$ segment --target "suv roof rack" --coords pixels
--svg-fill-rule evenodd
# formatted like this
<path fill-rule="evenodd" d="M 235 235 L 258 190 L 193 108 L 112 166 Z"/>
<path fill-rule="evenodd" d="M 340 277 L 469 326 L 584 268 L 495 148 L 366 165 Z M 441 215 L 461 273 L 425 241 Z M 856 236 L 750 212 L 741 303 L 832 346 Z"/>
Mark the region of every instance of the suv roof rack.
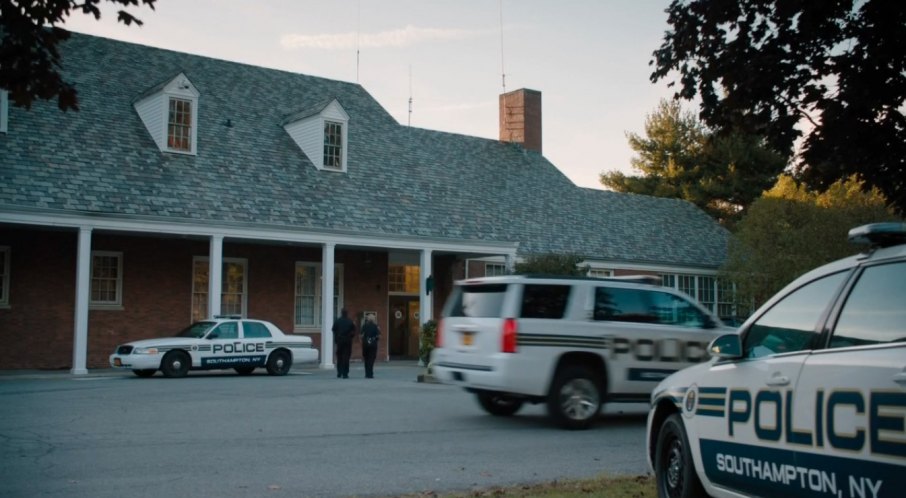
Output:
<path fill-rule="evenodd" d="M 546 274 L 526 274 L 522 275 L 513 275 L 531 279 L 557 279 L 572 280 L 595 281 L 614 281 L 652 285 L 662 285 L 662 281 L 661 277 L 654 275 L 632 275 L 605 277 L 577 276 Z"/>
<path fill-rule="evenodd" d="M 240 315 L 216 315 L 212 317 L 215 319 L 240 319 L 244 318 Z"/>
<path fill-rule="evenodd" d="M 896 222 L 885 222 L 864 225 L 851 229 L 848 234 L 848 239 L 851 243 L 868 244 L 874 247 L 888 247 L 902 244 L 906 244 L 906 223 Z"/>

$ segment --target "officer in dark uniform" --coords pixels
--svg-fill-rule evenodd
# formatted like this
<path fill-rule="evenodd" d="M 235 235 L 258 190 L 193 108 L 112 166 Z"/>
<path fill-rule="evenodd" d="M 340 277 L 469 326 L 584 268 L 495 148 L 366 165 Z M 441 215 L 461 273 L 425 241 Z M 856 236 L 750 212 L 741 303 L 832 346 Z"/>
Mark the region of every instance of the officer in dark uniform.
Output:
<path fill-rule="evenodd" d="M 356 328 L 352 320 L 348 318 L 348 311 L 344 308 L 340 311 L 340 316 L 334 323 L 332 329 L 336 346 L 337 366 L 337 378 L 348 378 L 350 358 L 351 354 L 353 337 L 355 336 Z"/>
<path fill-rule="evenodd" d="M 366 378 L 373 378 L 373 368 L 377 353 L 378 347 L 378 342 L 380 335 L 380 330 L 375 321 L 375 316 L 368 314 L 365 318 L 365 322 L 362 326 L 361 332 L 362 334 L 362 353 L 364 361 Z"/>

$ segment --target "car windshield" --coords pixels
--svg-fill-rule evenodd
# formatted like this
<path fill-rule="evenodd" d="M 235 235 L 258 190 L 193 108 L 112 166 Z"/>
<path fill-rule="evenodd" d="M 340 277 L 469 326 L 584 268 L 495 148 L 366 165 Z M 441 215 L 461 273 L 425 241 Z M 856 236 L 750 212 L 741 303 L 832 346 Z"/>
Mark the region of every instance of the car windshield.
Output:
<path fill-rule="evenodd" d="M 180 332 L 177 336 L 179 337 L 196 338 L 203 338 L 216 324 L 216 322 L 209 322 L 204 321 L 200 322 L 196 322 Z"/>

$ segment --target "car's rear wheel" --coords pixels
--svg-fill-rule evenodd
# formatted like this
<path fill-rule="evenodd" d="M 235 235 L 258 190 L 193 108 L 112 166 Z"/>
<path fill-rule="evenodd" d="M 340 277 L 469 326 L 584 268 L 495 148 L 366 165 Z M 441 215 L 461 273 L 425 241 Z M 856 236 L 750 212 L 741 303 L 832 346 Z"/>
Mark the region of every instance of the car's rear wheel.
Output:
<path fill-rule="evenodd" d="M 286 375 L 290 371 L 292 364 L 292 359 L 288 352 L 284 351 L 274 351 L 269 358 L 266 367 L 268 374 L 278 376 Z"/>
<path fill-rule="evenodd" d="M 188 354 L 183 351 L 171 351 L 165 355 L 161 363 L 161 370 L 165 377 L 173 378 L 184 377 L 189 371 L 191 364 L 191 360 Z"/>
<path fill-rule="evenodd" d="M 515 397 L 489 391 L 482 391 L 475 394 L 481 407 L 487 412 L 492 415 L 499 416 L 510 416 L 516 413 L 523 405 L 524 401 Z"/>
<path fill-rule="evenodd" d="M 235 371 L 240 375 L 248 375 L 252 373 L 255 369 L 255 367 L 235 367 Z"/>
<path fill-rule="evenodd" d="M 669 416 L 662 424 L 657 440 L 655 458 L 655 469 L 657 488 L 659 498 L 702 498 L 707 496 L 695 470 L 687 436 L 680 415 L 675 413 Z"/>
<path fill-rule="evenodd" d="M 568 366 L 559 371 L 556 376 L 547 400 L 548 414 L 562 427 L 573 430 L 586 429 L 592 425 L 598 415 L 602 402 L 601 387 L 590 369 L 580 366 Z"/>
<path fill-rule="evenodd" d="M 134 369 L 133 372 L 136 376 L 140 377 L 145 378 L 153 376 L 156 372 L 158 370 L 154 369 Z"/>

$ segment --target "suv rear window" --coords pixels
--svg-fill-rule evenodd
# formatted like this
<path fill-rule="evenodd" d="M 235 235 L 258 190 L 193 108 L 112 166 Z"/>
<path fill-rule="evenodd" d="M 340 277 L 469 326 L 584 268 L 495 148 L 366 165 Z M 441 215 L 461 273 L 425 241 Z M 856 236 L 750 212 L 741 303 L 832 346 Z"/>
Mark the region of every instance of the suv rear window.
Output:
<path fill-rule="evenodd" d="M 458 287 L 450 306 L 447 311 L 447 316 L 454 317 L 498 318 L 502 316 L 502 307 L 508 284 L 489 284 L 487 285 L 463 285 Z"/>
<path fill-rule="evenodd" d="M 572 287 L 564 285 L 525 285 L 524 288 L 520 317 L 525 318 L 558 319 L 563 318 L 568 300 L 570 291 Z"/>

